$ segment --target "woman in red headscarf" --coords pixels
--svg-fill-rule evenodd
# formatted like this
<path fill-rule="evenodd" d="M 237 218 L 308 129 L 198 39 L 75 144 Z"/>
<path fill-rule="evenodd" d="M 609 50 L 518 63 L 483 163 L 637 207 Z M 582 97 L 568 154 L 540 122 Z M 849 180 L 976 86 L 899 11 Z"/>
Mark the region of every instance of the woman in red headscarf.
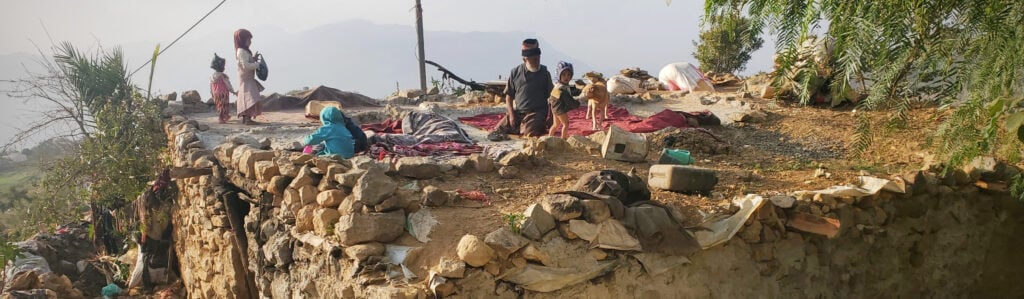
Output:
<path fill-rule="evenodd" d="M 237 107 L 238 115 L 242 120 L 243 124 L 257 124 L 252 119 L 261 114 L 259 103 L 262 99 L 260 92 L 264 90 L 263 86 L 255 79 L 255 72 L 258 66 L 257 61 L 259 54 L 254 55 L 249 48 L 251 44 L 252 35 L 247 29 L 239 29 L 234 34 L 234 42 L 236 50 L 236 56 L 240 81 L 240 85 L 238 89 Z"/>

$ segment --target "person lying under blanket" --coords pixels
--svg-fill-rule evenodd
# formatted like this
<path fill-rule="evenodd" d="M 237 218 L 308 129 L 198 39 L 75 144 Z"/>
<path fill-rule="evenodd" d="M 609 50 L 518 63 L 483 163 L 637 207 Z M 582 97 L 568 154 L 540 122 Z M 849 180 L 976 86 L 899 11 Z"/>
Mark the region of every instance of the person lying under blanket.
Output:
<path fill-rule="evenodd" d="M 381 143 L 391 145 L 410 146 L 419 144 L 456 143 L 474 144 L 475 143 L 463 129 L 459 127 L 458 122 L 437 114 L 413 111 L 410 111 L 405 114 L 401 122 L 401 134 L 378 133 L 368 139 L 370 144 L 379 144 Z"/>

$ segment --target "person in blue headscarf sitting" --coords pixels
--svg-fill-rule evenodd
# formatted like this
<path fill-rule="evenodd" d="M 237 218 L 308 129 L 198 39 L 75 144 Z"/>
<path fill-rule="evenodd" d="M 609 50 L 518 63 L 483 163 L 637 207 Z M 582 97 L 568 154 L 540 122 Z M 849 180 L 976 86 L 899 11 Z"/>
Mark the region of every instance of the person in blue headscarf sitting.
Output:
<path fill-rule="evenodd" d="M 314 132 L 304 138 L 303 143 L 306 148 L 305 152 L 320 156 L 329 155 L 339 155 L 346 159 L 354 157 L 354 143 L 352 134 L 346 126 L 346 119 L 344 115 L 337 107 L 329 106 L 320 111 L 320 119 L 323 125 Z"/>

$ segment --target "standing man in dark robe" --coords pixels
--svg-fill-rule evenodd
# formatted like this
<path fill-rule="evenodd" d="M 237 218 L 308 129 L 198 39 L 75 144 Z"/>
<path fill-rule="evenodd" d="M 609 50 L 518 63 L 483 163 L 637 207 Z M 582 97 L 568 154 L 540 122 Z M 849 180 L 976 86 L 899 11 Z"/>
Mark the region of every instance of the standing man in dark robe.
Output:
<path fill-rule="evenodd" d="M 520 135 L 528 137 L 538 137 L 546 134 L 547 128 L 551 125 L 549 119 L 549 107 L 547 100 L 554 86 L 549 72 L 546 67 L 540 63 L 541 50 L 536 39 L 525 39 L 522 45 L 522 55 L 523 63 L 511 70 L 504 94 L 507 110 L 505 117 L 501 120 L 489 138 L 496 141 L 504 138 L 494 138 L 506 134 Z"/>

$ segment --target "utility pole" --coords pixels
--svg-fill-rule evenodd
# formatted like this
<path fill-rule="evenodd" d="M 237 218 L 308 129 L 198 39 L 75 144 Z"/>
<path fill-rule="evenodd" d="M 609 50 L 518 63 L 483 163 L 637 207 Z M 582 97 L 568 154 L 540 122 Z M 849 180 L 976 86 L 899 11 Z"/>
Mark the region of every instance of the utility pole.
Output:
<path fill-rule="evenodd" d="M 427 88 L 425 68 L 425 61 L 424 38 L 423 28 L 422 11 L 421 0 L 416 0 L 416 8 L 415 6 L 416 14 L 417 29 L 418 45 L 418 53 L 419 71 L 420 87 L 423 92 L 427 92 Z"/>

